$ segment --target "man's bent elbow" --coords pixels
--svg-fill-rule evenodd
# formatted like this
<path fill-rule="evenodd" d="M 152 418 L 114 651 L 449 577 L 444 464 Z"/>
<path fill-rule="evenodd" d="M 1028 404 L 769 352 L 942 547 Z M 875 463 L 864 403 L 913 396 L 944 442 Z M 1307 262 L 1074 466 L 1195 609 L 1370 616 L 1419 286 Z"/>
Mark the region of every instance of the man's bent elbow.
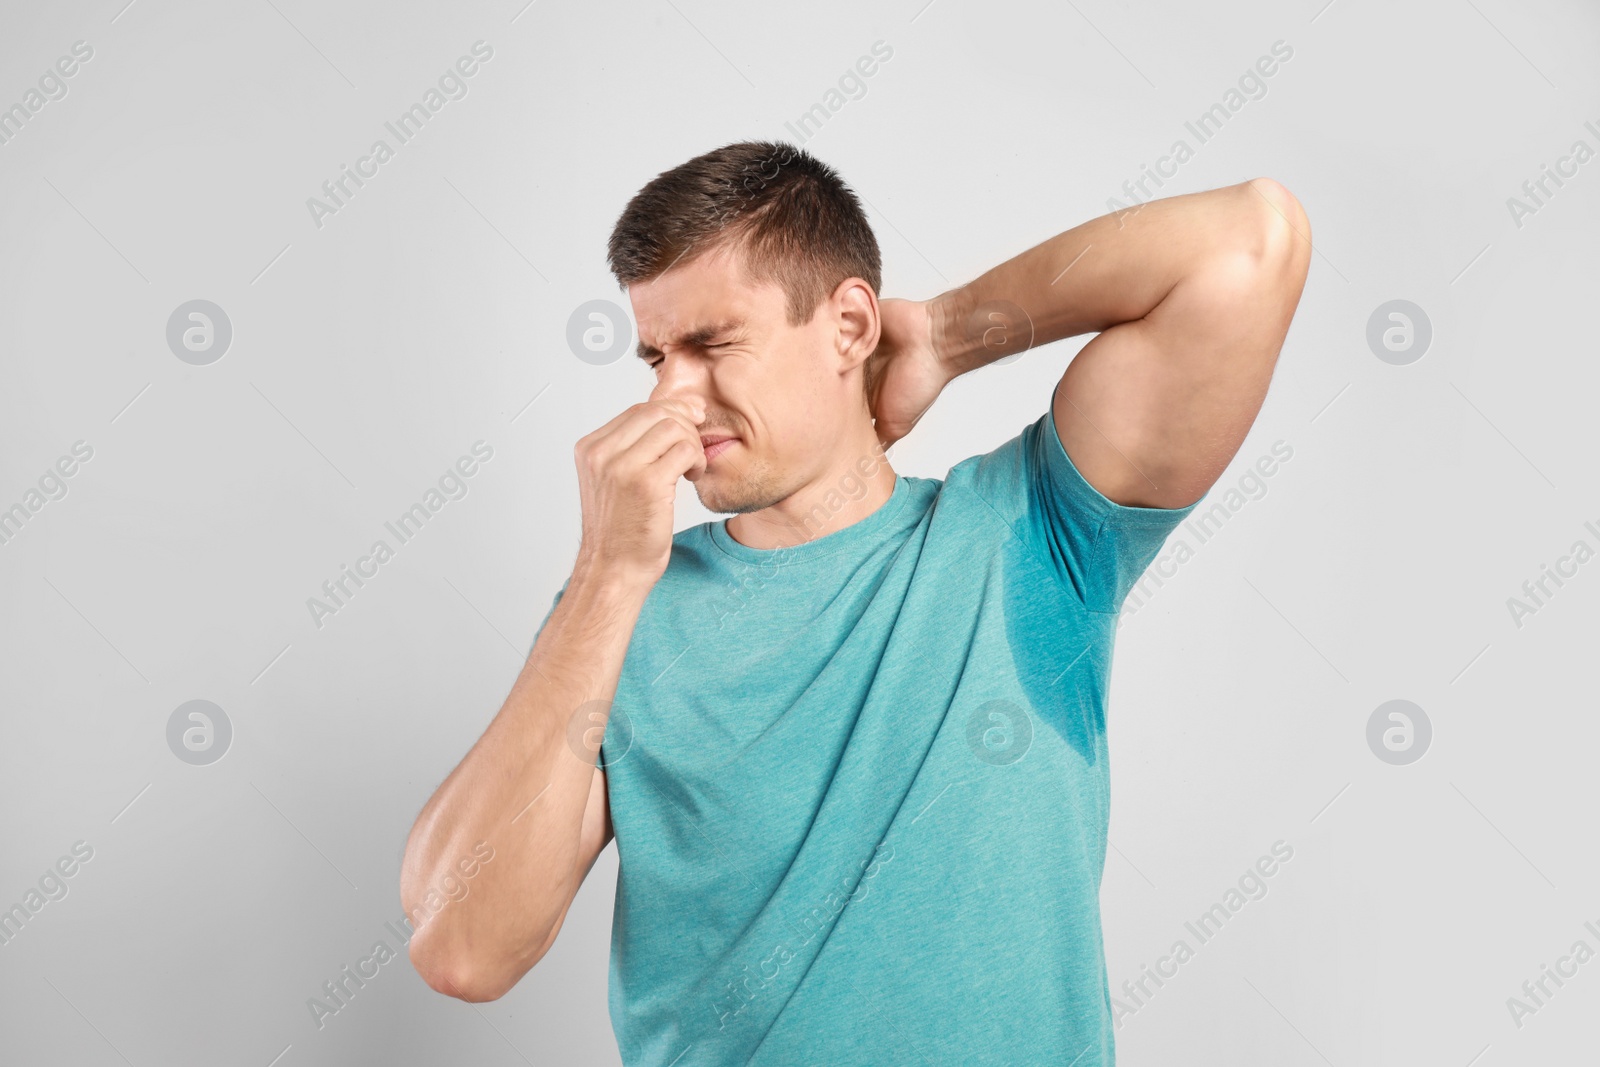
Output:
<path fill-rule="evenodd" d="M 1309 262 L 1312 236 L 1309 218 L 1297 198 L 1281 182 L 1265 177 L 1259 177 L 1245 183 L 1259 209 L 1258 216 L 1262 224 L 1257 246 L 1258 253 L 1263 260 L 1288 265 Z"/>
<path fill-rule="evenodd" d="M 480 1003 L 497 1000 L 506 995 L 543 955 L 549 943 L 524 967 L 516 968 L 506 966 L 503 962 L 471 958 L 468 954 L 447 950 L 434 943 L 437 938 L 428 936 L 427 927 L 418 929 L 409 946 L 408 954 L 413 968 L 429 987 L 438 992 L 469 1003 Z"/>

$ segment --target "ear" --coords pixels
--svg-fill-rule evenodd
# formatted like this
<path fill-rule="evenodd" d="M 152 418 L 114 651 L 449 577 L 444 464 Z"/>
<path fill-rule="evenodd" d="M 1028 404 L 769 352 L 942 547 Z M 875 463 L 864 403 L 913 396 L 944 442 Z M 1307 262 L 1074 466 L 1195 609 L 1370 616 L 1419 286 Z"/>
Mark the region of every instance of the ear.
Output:
<path fill-rule="evenodd" d="M 877 348 L 881 330 L 878 298 L 869 284 L 859 277 L 851 277 L 840 283 L 829 301 L 837 324 L 836 341 L 841 374 L 848 374 L 864 364 Z"/>

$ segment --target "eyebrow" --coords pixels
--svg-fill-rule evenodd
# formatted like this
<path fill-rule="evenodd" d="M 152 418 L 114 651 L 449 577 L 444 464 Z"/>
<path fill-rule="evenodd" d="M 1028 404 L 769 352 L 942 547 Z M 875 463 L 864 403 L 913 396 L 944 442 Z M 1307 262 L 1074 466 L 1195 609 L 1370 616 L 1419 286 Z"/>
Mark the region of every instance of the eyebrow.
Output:
<path fill-rule="evenodd" d="M 704 346 L 715 338 L 745 328 L 745 322 L 741 319 L 730 319 L 720 323 L 697 327 L 681 335 L 676 343 L 689 346 L 699 347 Z M 651 357 L 663 355 L 661 350 L 644 342 L 641 337 L 636 349 L 636 354 L 639 359 L 648 361 Z"/>

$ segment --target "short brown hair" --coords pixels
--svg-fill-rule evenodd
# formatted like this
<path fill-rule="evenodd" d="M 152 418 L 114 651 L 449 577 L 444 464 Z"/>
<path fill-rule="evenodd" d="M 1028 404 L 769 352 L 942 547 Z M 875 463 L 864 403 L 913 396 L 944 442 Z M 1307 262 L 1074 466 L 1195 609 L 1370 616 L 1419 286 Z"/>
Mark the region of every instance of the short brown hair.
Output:
<path fill-rule="evenodd" d="M 696 157 L 656 176 L 631 199 L 614 226 L 608 245 L 608 265 L 622 287 L 655 278 L 676 264 L 727 244 L 743 251 L 747 277 L 754 282 L 775 282 L 785 291 L 788 322 L 794 327 L 807 322 L 824 299 L 846 278 L 861 277 L 878 295 L 881 290 L 881 254 L 859 200 L 834 170 L 799 148 L 781 142 L 734 142 Z"/>

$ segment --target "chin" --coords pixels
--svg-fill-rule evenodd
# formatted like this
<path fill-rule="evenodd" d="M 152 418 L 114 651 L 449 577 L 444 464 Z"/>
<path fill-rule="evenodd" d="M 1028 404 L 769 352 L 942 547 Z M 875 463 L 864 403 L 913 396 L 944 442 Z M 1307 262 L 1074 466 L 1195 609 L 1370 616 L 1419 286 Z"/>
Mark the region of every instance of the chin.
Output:
<path fill-rule="evenodd" d="M 692 484 L 703 507 L 710 512 L 721 514 L 740 514 L 764 510 L 784 500 L 789 494 L 774 486 L 770 479 L 759 473 L 746 473 L 736 478 L 725 474 L 714 475 L 707 473 Z"/>
<path fill-rule="evenodd" d="M 770 505 L 762 500 L 726 492 L 719 487 L 704 487 L 697 483 L 696 492 L 703 507 L 708 511 L 719 514 L 739 514 L 760 510 Z"/>

